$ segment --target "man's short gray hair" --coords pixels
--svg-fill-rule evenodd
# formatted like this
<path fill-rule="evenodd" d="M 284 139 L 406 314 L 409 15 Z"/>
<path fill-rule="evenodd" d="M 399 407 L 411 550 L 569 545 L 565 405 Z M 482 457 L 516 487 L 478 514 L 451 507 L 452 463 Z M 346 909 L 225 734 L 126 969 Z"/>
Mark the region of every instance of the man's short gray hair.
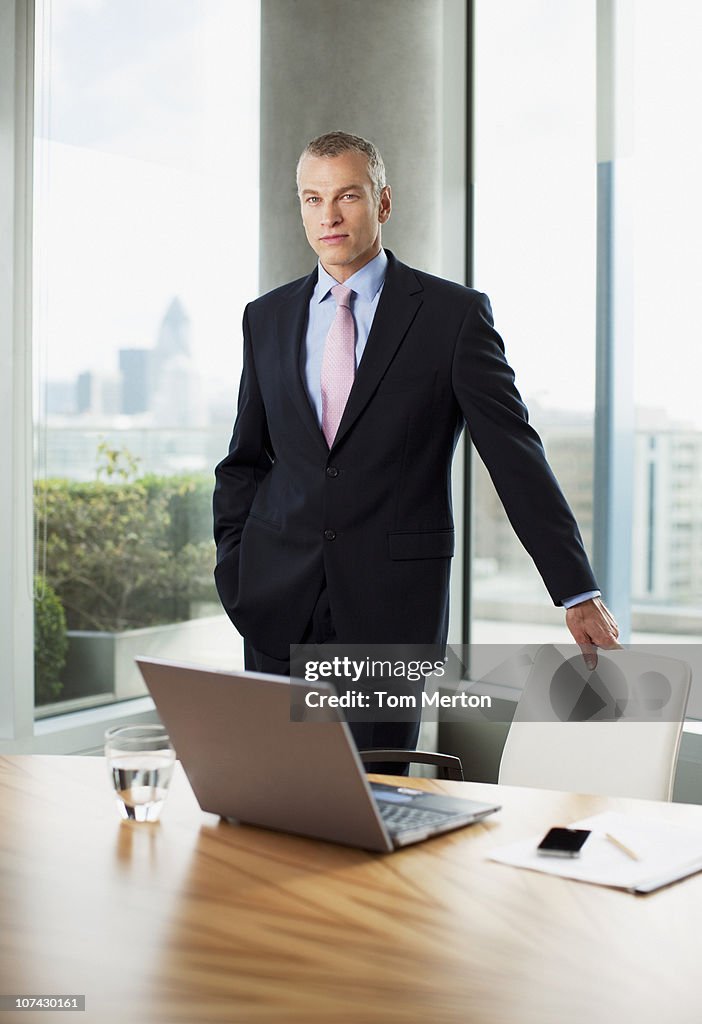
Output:
<path fill-rule="evenodd" d="M 381 191 L 386 186 L 386 174 L 383 159 L 377 147 L 370 141 L 358 136 L 339 131 L 335 131 L 320 135 L 309 142 L 303 150 L 298 161 L 296 172 L 297 189 L 299 195 L 300 175 L 301 162 L 308 156 L 323 157 L 335 157 L 347 152 L 358 152 L 367 157 L 368 173 L 372 184 L 375 201 L 379 203 Z"/>

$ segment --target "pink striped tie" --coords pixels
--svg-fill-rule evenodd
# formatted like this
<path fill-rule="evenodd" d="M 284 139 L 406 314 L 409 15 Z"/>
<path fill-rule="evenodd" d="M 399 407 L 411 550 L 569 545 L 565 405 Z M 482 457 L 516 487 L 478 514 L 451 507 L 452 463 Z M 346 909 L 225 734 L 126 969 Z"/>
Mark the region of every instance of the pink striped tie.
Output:
<path fill-rule="evenodd" d="M 352 290 L 342 285 L 332 287 L 331 292 L 337 304 L 336 314 L 326 339 L 321 370 L 322 414 L 322 431 L 330 449 L 339 426 L 354 379 L 355 369 L 355 327 L 350 305 Z"/>

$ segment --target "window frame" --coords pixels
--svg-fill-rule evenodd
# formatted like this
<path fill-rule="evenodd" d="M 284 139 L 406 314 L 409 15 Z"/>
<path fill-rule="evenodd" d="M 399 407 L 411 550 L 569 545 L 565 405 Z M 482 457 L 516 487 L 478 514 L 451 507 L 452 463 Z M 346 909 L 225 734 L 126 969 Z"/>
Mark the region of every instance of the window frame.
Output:
<path fill-rule="evenodd" d="M 593 539 L 592 564 L 604 597 L 619 623 L 621 642 L 630 643 L 632 603 L 632 565 L 630 535 L 635 503 L 634 452 L 636 441 L 634 392 L 633 279 L 634 239 L 630 199 L 633 120 L 633 72 L 634 0 L 593 0 L 596 9 L 597 199 L 596 308 Z M 468 60 L 467 141 L 467 189 L 471 191 L 466 213 L 466 284 L 473 284 L 474 235 L 473 212 L 473 155 L 475 147 L 475 97 L 471 88 L 474 80 L 476 39 L 475 24 L 476 0 L 468 0 L 467 47 Z M 464 643 L 469 645 L 472 625 L 470 555 L 474 513 L 467 511 L 464 546 L 463 604 Z M 681 758 L 698 762 L 702 754 L 702 721 L 688 716 L 684 724 L 685 739 Z M 465 509 L 471 510 L 471 453 L 468 447 L 464 475 Z M 516 694 L 504 686 L 506 700 L 516 700 Z"/>
<path fill-rule="evenodd" d="M 63 754 L 101 752 L 105 729 L 127 721 L 136 724 L 158 720 L 151 697 L 146 696 L 81 711 L 35 720 L 34 698 L 33 523 L 32 283 L 35 3 L 22 0 L 0 0 L 0 365 L 4 371 L 0 376 L 0 476 L 10 484 L 0 491 L 0 564 L 5 568 L 0 577 L 0 649 L 3 653 L 3 674 L 0 689 L 0 753 L 40 753 Z"/>
<path fill-rule="evenodd" d="M 627 161 L 630 130 L 630 98 L 618 72 L 630 65 L 633 16 L 630 0 L 593 0 L 596 10 L 597 195 L 596 322 L 593 462 L 594 472 L 592 565 L 604 596 L 619 624 L 621 642 L 629 642 L 631 627 L 631 559 L 629 537 L 633 511 L 634 417 L 633 347 L 631 262 L 633 258 L 633 233 L 628 217 L 628 188 Z M 468 0 L 467 49 L 469 68 L 467 79 L 467 140 L 466 283 L 472 287 L 474 271 L 474 201 L 475 97 L 476 1 Z M 463 581 L 463 644 L 470 644 L 472 624 L 472 583 L 471 562 L 473 514 L 466 516 Z M 464 508 L 472 509 L 472 452 L 468 445 L 464 457 Z"/>

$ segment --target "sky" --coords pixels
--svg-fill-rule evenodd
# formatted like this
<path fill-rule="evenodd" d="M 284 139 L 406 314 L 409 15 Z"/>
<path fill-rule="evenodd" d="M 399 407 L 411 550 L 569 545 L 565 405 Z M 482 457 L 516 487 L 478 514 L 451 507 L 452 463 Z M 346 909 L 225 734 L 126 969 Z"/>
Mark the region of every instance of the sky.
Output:
<path fill-rule="evenodd" d="M 38 35 L 44 58 L 37 65 L 50 69 L 37 90 L 35 165 L 35 255 L 37 275 L 35 318 L 41 366 L 51 379 L 69 379 L 84 370 L 116 371 L 118 348 L 153 346 L 161 318 L 176 293 L 193 321 L 193 355 L 203 374 L 218 385 L 228 378 L 236 390 L 241 355 L 241 316 L 245 302 L 256 295 L 258 255 L 258 0 L 118 0 L 47 0 Z"/>
<path fill-rule="evenodd" d="M 579 0 L 479 0 L 476 6 L 478 45 L 476 75 L 476 281 L 488 293 L 523 393 L 548 405 L 591 411 L 594 405 L 596 262 L 596 3 Z M 663 409 L 670 417 L 702 426 L 702 403 L 699 399 L 702 330 L 698 304 L 702 274 L 702 135 L 696 128 L 702 103 L 702 64 L 699 60 L 699 40 L 702 36 L 702 5 L 672 0 L 663 7 L 653 0 L 635 0 L 631 24 L 619 26 L 623 54 L 617 81 L 626 130 L 620 136 L 626 141 L 615 168 L 619 202 L 616 242 L 621 259 L 617 294 L 622 338 L 627 338 L 633 354 L 625 379 L 631 382 L 637 406 Z"/>
<path fill-rule="evenodd" d="M 161 317 L 177 293 L 193 322 L 193 357 L 213 388 L 239 380 L 242 306 L 257 293 L 258 237 L 259 0 L 42 0 L 38 22 L 39 67 L 47 69 L 37 87 L 35 229 L 37 366 L 52 379 L 69 379 L 84 370 L 116 371 L 118 348 L 152 346 Z M 476 127 L 476 284 L 488 293 L 523 395 L 547 407 L 587 412 L 593 409 L 596 253 L 595 1 L 584 0 L 478 0 L 477 10 Z M 617 238 L 631 287 L 620 281 L 621 311 L 634 351 L 631 379 L 637 402 L 702 427 L 700 325 L 697 297 L 702 269 L 702 136 L 695 130 L 702 97 L 702 70 L 696 41 L 702 36 L 702 7 L 685 0 L 667 0 L 664 19 L 655 0 L 636 0 L 632 39 L 631 147 L 618 166 L 622 210 L 630 213 Z"/>

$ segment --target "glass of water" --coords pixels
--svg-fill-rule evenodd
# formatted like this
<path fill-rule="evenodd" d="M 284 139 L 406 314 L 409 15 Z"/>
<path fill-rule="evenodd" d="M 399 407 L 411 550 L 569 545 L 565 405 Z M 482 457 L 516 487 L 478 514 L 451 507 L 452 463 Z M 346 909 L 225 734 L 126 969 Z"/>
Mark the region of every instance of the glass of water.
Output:
<path fill-rule="evenodd" d="M 164 727 L 160 725 L 116 726 L 105 733 L 105 755 L 109 774 L 116 794 L 118 806 L 123 819 L 141 822 L 152 822 L 158 820 L 171 778 L 176 756 Z"/>

